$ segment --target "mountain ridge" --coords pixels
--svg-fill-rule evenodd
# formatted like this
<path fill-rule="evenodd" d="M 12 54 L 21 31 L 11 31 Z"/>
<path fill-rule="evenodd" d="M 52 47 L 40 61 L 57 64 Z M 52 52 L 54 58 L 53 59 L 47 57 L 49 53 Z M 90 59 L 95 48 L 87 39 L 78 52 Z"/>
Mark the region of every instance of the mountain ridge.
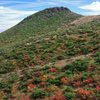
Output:
<path fill-rule="evenodd" d="M 50 12 L 54 13 L 53 12 L 61 11 L 65 10 L 70 12 L 71 11 L 67 8 L 63 7 L 54 7 L 52 8 L 47 8 L 39 12 L 41 14 L 45 13 L 43 12 L 48 13 L 52 13 Z M 22 22 L 27 19 L 32 18 L 32 15 L 29 16 L 25 18 L 25 19 L 20 22 Z M 52 17 L 53 13 L 52 15 L 47 16 L 49 17 Z M 38 16 L 38 12 L 37 11 L 36 16 Z M 20 24 L 20 23 L 19 22 L 19 24 Z"/>
<path fill-rule="evenodd" d="M 20 41 L 20 43 L 23 41 L 26 41 L 26 37 L 29 42 L 29 38 L 27 37 L 31 37 L 35 38 L 33 37 L 40 34 L 42 35 L 49 32 L 57 30 L 58 28 L 63 26 L 64 24 L 68 24 L 72 21 L 78 18 L 79 17 L 83 16 L 81 15 L 79 15 L 70 11 L 68 8 L 59 7 L 55 7 L 53 8 L 45 9 L 45 10 L 38 12 L 28 17 L 23 20 L 18 24 L 11 28 L 0 34 L 0 46 L 3 46 L 5 50 L 7 43 L 11 49 L 10 45 L 11 46 L 12 44 L 14 48 L 14 43 Z M 53 13 L 51 12 L 54 11 Z M 2 41 L 2 45 L 1 43 Z M 13 42 L 10 42 L 11 41 Z"/>

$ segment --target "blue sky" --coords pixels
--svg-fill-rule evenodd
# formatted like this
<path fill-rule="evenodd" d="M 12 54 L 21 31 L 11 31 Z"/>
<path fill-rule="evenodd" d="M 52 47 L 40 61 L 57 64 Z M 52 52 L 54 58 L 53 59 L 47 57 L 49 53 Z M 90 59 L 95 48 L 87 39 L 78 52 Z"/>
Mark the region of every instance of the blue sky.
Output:
<path fill-rule="evenodd" d="M 0 0 L 0 32 L 2 32 L 17 24 L 18 23 L 26 17 L 37 12 L 46 8 L 55 7 L 61 7 L 61 6 L 69 8 L 70 10 L 76 13 L 81 14 L 86 16 L 89 15 L 100 15 L 100 0 Z"/>

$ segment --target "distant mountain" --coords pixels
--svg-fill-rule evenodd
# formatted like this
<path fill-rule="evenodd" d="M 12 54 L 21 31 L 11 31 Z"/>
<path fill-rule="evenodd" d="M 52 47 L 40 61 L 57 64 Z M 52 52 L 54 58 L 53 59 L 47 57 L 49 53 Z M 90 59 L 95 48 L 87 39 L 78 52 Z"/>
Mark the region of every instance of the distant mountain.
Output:
<path fill-rule="evenodd" d="M 50 32 L 55 31 L 59 28 L 60 28 L 65 25 L 69 25 L 69 23 L 80 17 L 81 17 L 83 16 L 72 12 L 67 8 L 63 7 L 55 7 L 53 8 L 48 8 L 39 12 L 36 13 L 30 16 L 29 16 L 20 22 L 20 23 L 0 34 L 0 46 L 2 46 L 2 49 L 6 49 L 6 47 L 9 48 L 9 47 L 11 48 L 15 46 L 15 44 L 18 45 L 18 44 L 26 41 L 31 41 L 28 39 L 32 38 L 32 39 L 38 35 L 48 34 L 46 33 Z M 1 47 L 0 49 L 1 51 Z"/>

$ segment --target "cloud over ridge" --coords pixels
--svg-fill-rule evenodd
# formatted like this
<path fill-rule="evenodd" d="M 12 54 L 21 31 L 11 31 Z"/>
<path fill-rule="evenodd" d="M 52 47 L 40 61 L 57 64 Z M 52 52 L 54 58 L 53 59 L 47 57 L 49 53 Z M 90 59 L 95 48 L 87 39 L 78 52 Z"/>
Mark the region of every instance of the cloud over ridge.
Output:
<path fill-rule="evenodd" d="M 36 13 L 38 11 L 28 11 L 14 10 L 13 9 L 6 7 L 0 6 L 0 30 L 3 31 L 6 29 L 7 29 L 15 25 L 20 22 L 20 21 L 23 17 L 24 16 L 28 16 L 28 15 Z"/>
<path fill-rule="evenodd" d="M 95 1 L 97 2 L 94 2 L 90 4 L 82 6 L 79 6 L 79 8 L 87 10 L 98 11 L 100 11 L 100 2 L 99 1 Z"/>

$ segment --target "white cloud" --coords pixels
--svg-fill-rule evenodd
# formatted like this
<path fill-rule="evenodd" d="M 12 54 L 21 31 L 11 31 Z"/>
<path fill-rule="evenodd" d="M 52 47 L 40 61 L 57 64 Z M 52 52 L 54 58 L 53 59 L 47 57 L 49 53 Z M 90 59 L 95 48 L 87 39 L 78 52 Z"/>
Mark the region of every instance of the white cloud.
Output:
<path fill-rule="evenodd" d="M 32 14 L 38 11 L 20 11 L 11 9 L 7 7 L 0 6 L 0 17 L 2 15 L 4 17 L 13 18 L 20 17 L 24 15 L 27 15 Z"/>
<path fill-rule="evenodd" d="M 8 4 L 15 3 L 26 3 L 28 2 L 18 1 L 0 1 L 0 5 Z"/>
<path fill-rule="evenodd" d="M 14 21 L 10 20 L 2 20 L 2 23 L 0 19 L 0 32 L 5 31 L 7 29 L 8 29 L 13 26 L 19 22 L 21 21 L 19 20 L 14 20 L 16 21 L 12 20 Z"/>
<path fill-rule="evenodd" d="M 33 1 L 33 2 L 22 2 L 20 1 L 20 2 L 18 0 L 19 4 L 14 5 L 10 6 L 11 8 L 16 9 L 17 8 L 17 9 L 34 8 L 34 7 L 43 7 L 43 6 L 61 6 L 61 5 L 66 5 L 67 6 L 67 5 L 78 5 L 84 2 L 83 0 L 76 0 L 76 1 L 73 0 L 73 1 L 72 0 L 70 1 L 70 0 L 46 0 L 44 1 L 44 0 L 37 0 L 36 2 Z M 10 3 L 10 2 L 9 2 Z M 21 2 L 21 3 L 20 2 Z"/>
<path fill-rule="evenodd" d="M 100 12 L 85 12 L 82 14 L 87 15 L 100 15 Z"/>
<path fill-rule="evenodd" d="M 54 5 L 54 6 L 59 4 L 56 2 L 43 2 L 39 1 L 41 2 L 29 2 L 21 4 L 10 6 L 10 8 L 17 9 L 15 8 L 20 9 L 22 9 L 31 8 L 45 6 L 50 5 Z"/>
<path fill-rule="evenodd" d="M 21 20 L 27 16 L 37 12 L 38 11 L 24 11 L 14 10 L 10 8 L 6 7 L 0 6 L 0 32 L 2 32 L 2 31 L 7 29 L 15 25 L 21 21 Z"/>
<path fill-rule="evenodd" d="M 80 6 L 79 7 L 79 8 L 87 10 L 98 11 L 100 11 L 100 2 L 99 1 L 95 1 L 97 2 L 94 2 L 88 5 Z"/>
<path fill-rule="evenodd" d="M 74 0 L 73 1 L 67 0 L 52 0 L 52 1 L 65 4 L 78 5 L 84 1 L 78 0 L 74 1 Z"/>

